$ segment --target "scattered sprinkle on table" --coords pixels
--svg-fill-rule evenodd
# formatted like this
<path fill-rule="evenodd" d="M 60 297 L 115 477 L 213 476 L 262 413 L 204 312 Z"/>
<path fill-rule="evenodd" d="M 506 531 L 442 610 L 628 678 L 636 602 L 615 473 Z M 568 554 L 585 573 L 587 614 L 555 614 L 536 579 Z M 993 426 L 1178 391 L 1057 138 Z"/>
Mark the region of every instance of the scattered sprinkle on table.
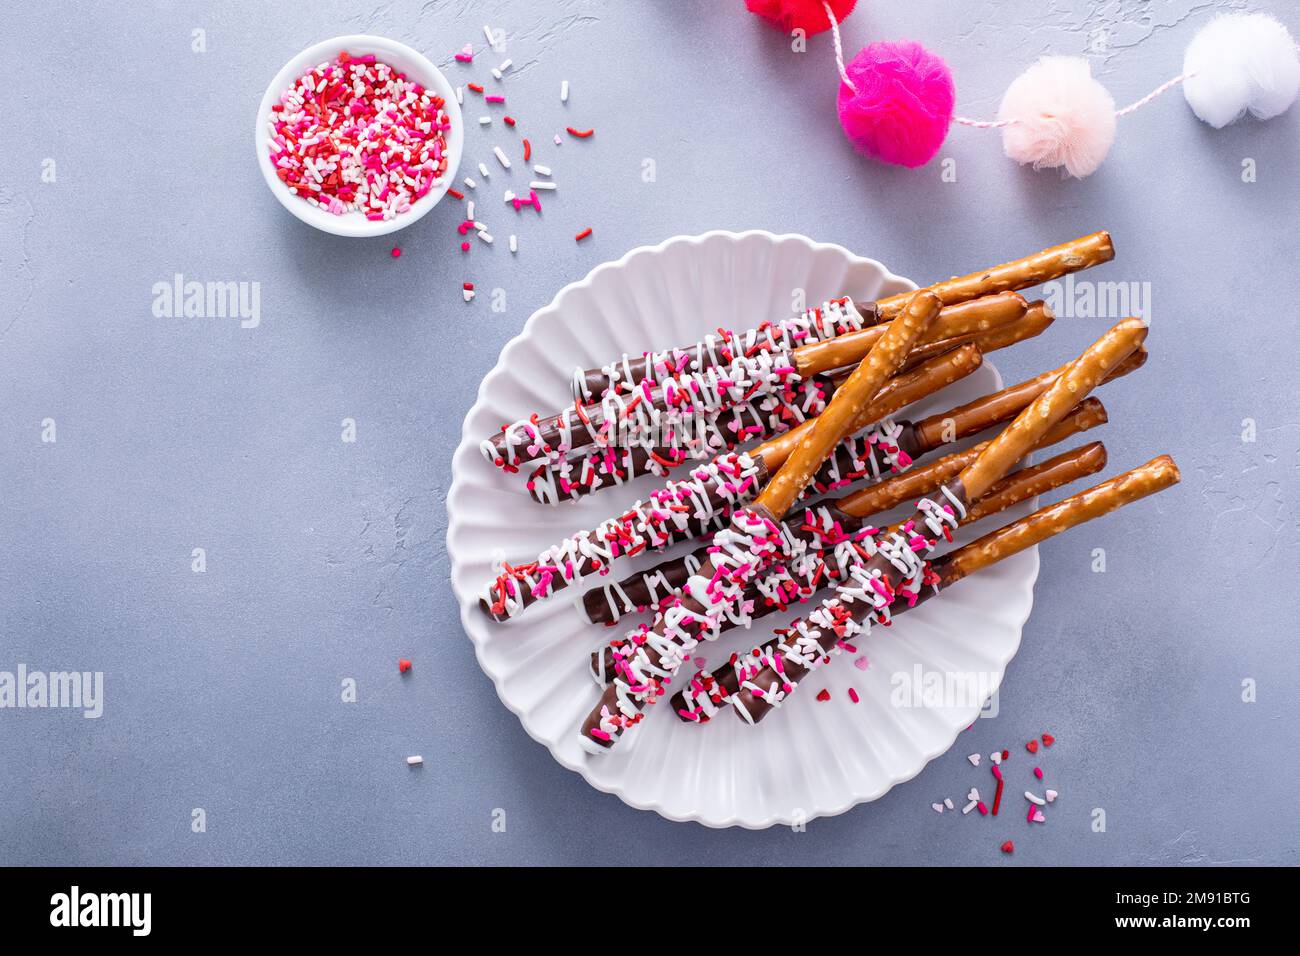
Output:
<path fill-rule="evenodd" d="M 423 762 L 422 756 L 418 755 L 413 755 L 406 758 L 406 762 L 408 766 L 420 766 Z"/>
<path fill-rule="evenodd" d="M 588 227 L 575 235 L 575 241 L 580 242 L 592 235 L 593 231 L 591 227 Z"/>
<path fill-rule="evenodd" d="M 398 662 L 399 673 L 405 674 L 412 669 L 412 662 L 407 659 L 400 659 Z"/>
<path fill-rule="evenodd" d="M 571 126 L 565 128 L 566 130 L 571 136 L 578 138 L 586 138 L 591 137 L 594 133 L 594 128 L 585 130 L 579 130 Z"/>
<path fill-rule="evenodd" d="M 567 102 L 569 97 L 569 81 L 565 79 L 561 81 L 560 96 L 561 102 Z"/>
<path fill-rule="evenodd" d="M 859 696 L 855 688 L 851 687 L 848 690 L 848 695 L 852 702 L 856 705 L 859 701 Z"/>
<path fill-rule="evenodd" d="M 1014 850 L 1014 841 L 1008 840 L 1001 845 L 1001 851 L 1006 854 L 1011 854 Z"/>
<path fill-rule="evenodd" d="M 398 258 L 402 255 L 400 247 L 393 247 L 391 251 L 391 256 L 394 258 Z"/>

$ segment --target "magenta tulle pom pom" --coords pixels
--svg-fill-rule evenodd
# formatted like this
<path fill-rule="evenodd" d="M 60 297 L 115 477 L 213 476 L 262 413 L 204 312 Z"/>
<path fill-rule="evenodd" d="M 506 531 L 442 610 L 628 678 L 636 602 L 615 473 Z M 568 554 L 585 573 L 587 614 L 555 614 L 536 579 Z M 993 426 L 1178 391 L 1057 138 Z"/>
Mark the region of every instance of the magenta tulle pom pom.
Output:
<path fill-rule="evenodd" d="M 944 141 L 953 116 L 956 93 L 950 69 L 944 61 L 915 42 L 876 42 L 864 48 L 845 68 L 854 88 L 841 82 L 838 97 L 838 117 L 847 137 L 860 151 L 879 160 L 908 167 L 919 167 L 935 156 Z"/>
<path fill-rule="evenodd" d="M 828 30 L 831 26 L 822 0 L 745 0 L 746 9 L 787 33 L 800 28 L 808 37 Z M 853 10 L 856 0 L 828 0 L 835 19 L 841 23 Z"/>

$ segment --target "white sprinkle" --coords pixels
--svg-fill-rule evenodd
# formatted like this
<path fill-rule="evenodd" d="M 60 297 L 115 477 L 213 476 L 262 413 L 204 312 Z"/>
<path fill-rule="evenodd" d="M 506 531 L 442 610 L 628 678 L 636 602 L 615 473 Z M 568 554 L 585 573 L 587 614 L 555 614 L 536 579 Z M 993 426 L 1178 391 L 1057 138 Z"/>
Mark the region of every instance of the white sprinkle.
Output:
<path fill-rule="evenodd" d="M 504 62 L 500 63 L 497 69 L 503 72 L 507 70 L 511 67 L 513 60 L 508 58 Z"/>
<path fill-rule="evenodd" d="M 457 87 L 456 94 L 458 103 L 463 105 L 464 99 L 464 87 Z"/>
<path fill-rule="evenodd" d="M 941 814 L 944 810 L 943 804 L 939 803 L 932 803 L 932 809 L 937 813 Z"/>
<path fill-rule="evenodd" d="M 509 248 L 512 253 L 516 253 L 518 246 L 517 241 L 517 237 L 514 233 L 509 236 Z"/>
<path fill-rule="evenodd" d="M 989 758 L 992 763 L 1000 765 L 1002 759 L 1000 751 L 995 751 L 989 755 Z"/>
<path fill-rule="evenodd" d="M 492 120 L 491 116 L 481 116 L 479 120 L 480 125 L 487 125 L 491 124 Z"/>
<path fill-rule="evenodd" d="M 963 807 L 962 813 L 967 814 L 969 813 L 978 806 L 978 801 L 972 801 Z"/>
<path fill-rule="evenodd" d="M 468 200 L 466 208 L 466 218 L 470 220 L 474 220 L 474 214 L 475 204 L 473 200 Z"/>
<path fill-rule="evenodd" d="M 1036 805 L 1042 806 L 1046 804 L 1046 800 L 1033 794 L 1032 792 L 1026 791 L 1024 794 L 1025 798 Z"/>
<path fill-rule="evenodd" d="M 486 232 L 480 230 L 477 234 L 480 239 L 486 243 L 490 244 L 494 241 L 492 236 Z"/>
<path fill-rule="evenodd" d="M 561 84 L 560 96 L 561 102 L 567 102 L 569 95 L 569 82 L 566 78 Z"/>
<path fill-rule="evenodd" d="M 492 45 L 494 40 L 491 26 L 486 24 L 483 27 L 484 34 L 489 45 Z"/>
<path fill-rule="evenodd" d="M 475 189 L 477 185 L 475 181 L 472 178 L 466 177 L 463 181 L 466 187 L 471 189 Z"/>
<path fill-rule="evenodd" d="M 554 190 L 558 187 L 554 182 L 544 181 L 533 181 L 529 183 L 530 189 L 545 190 Z"/>
<path fill-rule="evenodd" d="M 967 759 L 974 766 L 979 766 L 981 758 L 981 754 L 977 753 L 969 755 Z"/>
<path fill-rule="evenodd" d="M 498 160 L 504 168 L 509 169 L 511 166 L 509 159 L 499 146 L 494 146 L 493 149 Z"/>
<path fill-rule="evenodd" d="M 471 289 L 463 289 L 463 298 L 465 302 L 470 302 L 475 296 L 475 291 Z"/>
<path fill-rule="evenodd" d="M 492 68 L 491 72 L 494 78 L 498 80 L 502 80 L 502 71 L 498 68 Z"/>
<path fill-rule="evenodd" d="M 949 798 L 945 798 L 944 803 L 946 807 L 950 810 L 954 809 L 953 801 Z"/>
<path fill-rule="evenodd" d="M 475 220 L 473 222 L 473 226 L 476 230 L 480 231 L 484 231 L 488 228 L 485 223 Z"/>
<path fill-rule="evenodd" d="M 408 766 L 417 766 L 423 764 L 423 758 L 419 755 L 413 755 L 406 758 L 406 762 Z"/>
<path fill-rule="evenodd" d="M 554 137 L 554 142 L 556 146 L 562 145 L 562 140 L 558 132 Z"/>
<path fill-rule="evenodd" d="M 512 201 L 516 198 L 516 194 L 511 190 L 507 189 L 504 194 L 504 201 L 508 203 Z"/>
<path fill-rule="evenodd" d="M 1046 797 L 1046 801 L 1049 803 L 1053 802 L 1059 795 L 1057 791 L 1051 789 L 1045 790 Z"/>
<path fill-rule="evenodd" d="M 549 177 L 552 175 L 552 171 L 550 167 L 542 165 L 534 165 L 533 168 L 536 174 Z"/>
<path fill-rule="evenodd" d="M 490 178 L 490 173 L 485 163 L 481 162 L 478 165 L 481 175 L 485 178 Z"/>

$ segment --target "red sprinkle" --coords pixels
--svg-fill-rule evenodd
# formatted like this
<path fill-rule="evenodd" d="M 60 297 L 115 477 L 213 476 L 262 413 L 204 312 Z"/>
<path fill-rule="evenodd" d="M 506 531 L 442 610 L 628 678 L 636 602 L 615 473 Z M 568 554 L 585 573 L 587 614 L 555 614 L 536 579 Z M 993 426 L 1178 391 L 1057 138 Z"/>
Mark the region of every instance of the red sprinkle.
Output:
<path fill-rule="evenodd" d="M 591 227 L 587 227 L 587 228 L 575 235 L 575 241 L 581 241 L 591 235 L 593 231 Z"/>
<path fill-rule="evenodd" d="M 474 83 L 467 83 L 468 88 L 478 93 L 484 93 L 484 88 L 482 85 Z"/>
<path fill-rule="evenodd" d="M 823 689 L 816 695 L 816 699 L 823 702 L 828 701 L 832 698 L 829 691 L 825 689 Z"/>
<path fill-rule="evenodd" d="M 1014 851 L 1014 841 L 1008 840 L 1001 845 L 1001 851 L 1004 853 L 1009 854 Z"/>
<path fill-rule="evenodd" d="M 503 121 L 509 126 L 512 127 L 516 125 L 515 119 L 508 115 L 503 117 Z"/>
<path fill-rule="evenodd" d="M 392 247 L 391 254 L 393 258 L 399 258 L 401 255 L 401 249 L 398 247 Z"/>
<path fill-rule="evenodd" d="M 1002 753 L 1002 757 L 1004 761 L 1005 760 L 1009 759 L 1009 751 L 1005 749 Z"/>
<path fill-rule="evenodd" d="M 1042 736 L 1042 741 L 1045 747 L 1050 747 L 1054 744 L 1055 740 L 1054 736 L 1049 733 L 1044 733 Z"/>
<path fill-rule="evenodd" d="M 464 194 L 460 191 L 450 187 L 447 191 L 447 194 L 459 200 L 464 200 Z"/>
<path fill-rule="evenodd" d="M 467 241 L 461 243 L 461 248 L 462 252 L 468 252 L 470 248 L 470 243 Z"/>
<path fill-rule="evenodd" d="M 406 673 L 410 671 L 412 667 L 412 662 L 407 659 L 401 659 L 398 661 L 399 673 Z"/>
<path fill-rule="evenodd" d="M 570 135 L 579 138 L 588 138 L 594 134 L 594 129 L 580 130 L 570 126 L 565 129 Z"/>
<path fill-rule="evenodd" d="M 529 161 L 531 157 L 531 145 L 528 139 L 524 138 L 522 142 L 524 150 L 523 154 L 525 162 Z"/>
<path fill-rule="evenodd" d="M 1038 741 L 1036 739 L 1032 739 L 1026 743 L 1026 749 L 1032 754 L 1037 753 L 1039 745 Z"/>
<path fill-rule="evenodd" d="M 463 289 L 472 291 L 475 287 L 472 282 L 463 282 Z"/>
<path fill-rule="evenodd" d="M 848 690 L 848 694 L 850 698 L 855 704 L 859 702 L 859 696 L 854 688 L 850 687 Z"/>

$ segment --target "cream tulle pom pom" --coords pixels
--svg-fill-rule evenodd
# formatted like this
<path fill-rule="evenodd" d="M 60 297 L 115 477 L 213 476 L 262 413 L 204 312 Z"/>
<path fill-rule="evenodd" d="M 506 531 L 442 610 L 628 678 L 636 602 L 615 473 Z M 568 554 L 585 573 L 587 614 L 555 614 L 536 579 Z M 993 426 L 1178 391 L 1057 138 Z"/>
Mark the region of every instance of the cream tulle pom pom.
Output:
<path fill-rule="evenodd" d="M 1007 156 L 1022 164 L 1031 163 L 1037 168 L 1064 166 L 1069 175 L 1083 177 L 1095 171 L 1104 159 L 1114 141 L 1116 128 L 1115 104 L 1109 92 L 1092 77 L 1089 62 L 1081 57 L 1045 56 L 1015 80 L 1006 91 L 999 110 L 999 121 L 1013 121 L 1003 128 L 1003 146 Z"/>
<path fill-rule="evenodd" d="M 1228 125 L 1248 111 L 1261 119 L 1268 119 L 1284 112 L 1295 100 L 1300 89 L 1300 66 L 1295 43 L 1285 26 L 1267 14 L 1224 14 L 1211 21 L 1193 38 L 1186 51 L 1183 69 L 1185 75 L 1184 94 L 1196 116 L 1217 129 Z"/>

